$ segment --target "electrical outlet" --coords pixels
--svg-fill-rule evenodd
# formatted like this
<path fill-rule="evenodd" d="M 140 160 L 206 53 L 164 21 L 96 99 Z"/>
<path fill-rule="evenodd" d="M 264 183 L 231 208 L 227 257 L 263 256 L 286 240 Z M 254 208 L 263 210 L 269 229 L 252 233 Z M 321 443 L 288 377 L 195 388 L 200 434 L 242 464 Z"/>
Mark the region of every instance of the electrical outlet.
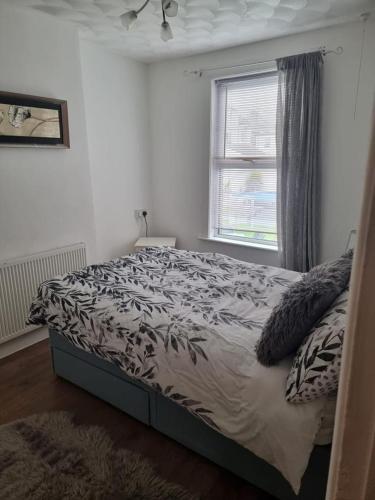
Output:
<path fill-rule="evenodd" d="M 146 216 L 149 217 L 150 215 L 150 211 L 151 210 L 143 208 L 145 209 L 136 209 L 135 212 L 135 218 L 138 219 L 143 219 L 144 217 L 144 212 L 146 212 Z"/>

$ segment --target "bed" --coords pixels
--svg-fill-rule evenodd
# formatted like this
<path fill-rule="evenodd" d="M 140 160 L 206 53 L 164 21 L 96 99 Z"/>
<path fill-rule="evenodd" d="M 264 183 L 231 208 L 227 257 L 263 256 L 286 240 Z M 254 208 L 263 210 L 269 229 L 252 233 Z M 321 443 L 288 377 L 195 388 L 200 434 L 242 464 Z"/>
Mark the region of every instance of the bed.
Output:
<path fill-rule="evenodd" d="M 276 268 L 245 263 L 222 255 L 167 249 L 150 248 L 136 254 L 86 268 L 43 283 L 31 308 L 30 322 L 49 326 L 53 364 L 56 374 L 82 387 L 274 495 L 281 500 L 323 500 L 329 461 L 330 446 L 314 446 L 328 402 L 322 398 L 308 404 L 293 405 L 285 401 L 285 383 L 292 360 L 286 359 L 275 367 L 265 368 L 256 361 L 255 346 L 265 322 L 286 288 L 301 276 L 297 273 Z"/>

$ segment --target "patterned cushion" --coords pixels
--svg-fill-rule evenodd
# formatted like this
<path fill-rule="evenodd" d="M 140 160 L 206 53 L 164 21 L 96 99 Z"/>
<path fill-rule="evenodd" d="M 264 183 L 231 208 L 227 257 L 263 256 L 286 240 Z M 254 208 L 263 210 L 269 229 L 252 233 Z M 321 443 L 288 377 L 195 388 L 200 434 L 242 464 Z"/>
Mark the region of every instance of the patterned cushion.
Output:
<path fill-rule="evenodd" d="M 341 361 L 342 346 L 346 323 L 346 314 L 349 291 L 345 290 L 336 300 L 332 306 L 315 326 L 310 334 L 301 345 L 294 359 L 292 367 L 287 380 L 286 395 L 287 402 L 300 403 L 308 402 L 323 396 L 332 394 L 337 391 Z"/>

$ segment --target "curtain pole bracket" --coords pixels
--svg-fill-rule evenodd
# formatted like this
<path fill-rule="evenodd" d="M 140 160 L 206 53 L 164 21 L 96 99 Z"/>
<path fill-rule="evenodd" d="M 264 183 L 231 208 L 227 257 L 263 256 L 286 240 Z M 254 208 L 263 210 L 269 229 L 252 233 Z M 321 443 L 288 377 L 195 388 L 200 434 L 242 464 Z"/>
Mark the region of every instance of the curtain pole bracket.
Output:
<path fill-rule="evenodd" d="M 328 50 L 324 45 L 322 48 L 321 46 L 321 52 L 323 56 L 325 56 L 329 54 L 334 54 L 339 55 L 343 54 L 344 50 L 342 46 L 335 47 L 337 48 Z"/>

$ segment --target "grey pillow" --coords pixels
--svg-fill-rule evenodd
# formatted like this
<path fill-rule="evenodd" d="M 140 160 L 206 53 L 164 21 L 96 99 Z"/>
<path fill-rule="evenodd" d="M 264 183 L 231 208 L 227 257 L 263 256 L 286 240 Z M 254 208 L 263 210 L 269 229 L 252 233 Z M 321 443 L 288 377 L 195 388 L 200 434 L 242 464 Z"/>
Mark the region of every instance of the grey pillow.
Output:
<path fill-rule="evenodd" d="M 256 349 L 258 362 L 266 366 L 271 366 L 290 354 L 295 352 L 314 325 L 342 292 L 346 288 L 350 278 L 353 251 L 350 251 L 338 259 L 312 268 L 308 273 L 304 274 L 301 280 L 292 284 L 282 297 L 279 303 L 273 310 L 265 325 Z"/>

